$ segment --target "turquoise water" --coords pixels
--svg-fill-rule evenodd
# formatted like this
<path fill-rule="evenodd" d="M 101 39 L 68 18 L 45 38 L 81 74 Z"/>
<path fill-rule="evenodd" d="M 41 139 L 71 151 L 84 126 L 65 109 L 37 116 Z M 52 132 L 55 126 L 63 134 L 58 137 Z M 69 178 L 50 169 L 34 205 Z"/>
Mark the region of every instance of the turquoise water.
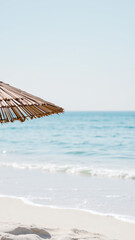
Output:
<path fill-rule="evenodd" d="M 135 112 L 67 112 L 63 114 L 51 116 L 22 123 L 18 122 L 0 125 L 0 195 L 20 197 L 33 203 L 58 207 L 75 208 L 83 209 L 96 212 L 118 216 L 124 219 L 134 221 L 135 217 L 135 195 L 134 191 L 135 187 Z"/>

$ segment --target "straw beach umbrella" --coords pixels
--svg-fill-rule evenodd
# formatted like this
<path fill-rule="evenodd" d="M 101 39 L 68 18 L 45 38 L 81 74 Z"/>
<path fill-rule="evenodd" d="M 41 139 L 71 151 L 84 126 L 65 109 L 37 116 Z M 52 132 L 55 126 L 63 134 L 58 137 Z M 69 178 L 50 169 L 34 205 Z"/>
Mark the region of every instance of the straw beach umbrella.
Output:
<path fill-rule="evenodd" d="M 1 81 L 0 82 L 0 122 L 3 123 L 9 122 L 13 122 L 16 120 L 23 122 L 27 119 L 39 118 L 48 115 L 61 113 L 65 110 L 62 108 L 44 100 L 19 89 L 11 86 Z"/>

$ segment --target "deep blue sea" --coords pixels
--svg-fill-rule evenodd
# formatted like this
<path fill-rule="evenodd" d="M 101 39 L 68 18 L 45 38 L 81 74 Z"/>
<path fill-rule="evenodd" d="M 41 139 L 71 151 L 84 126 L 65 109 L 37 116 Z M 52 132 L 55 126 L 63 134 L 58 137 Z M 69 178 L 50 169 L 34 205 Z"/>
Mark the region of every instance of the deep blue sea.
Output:
<path fill-rule="evenodd" d="M 135 222 L 135 112 L 65 112 L 64 114 L 48 116 L 41 119 L 30 120 L 23 123 L 17 122 L 0 125 L 0 196 L 8 196 L 21 198 L 25 201 L 35 204 L 64 208 L 72 208 L 81 209 L 102 214 L 111 215 L 127 221 L 131 221 Z"/>

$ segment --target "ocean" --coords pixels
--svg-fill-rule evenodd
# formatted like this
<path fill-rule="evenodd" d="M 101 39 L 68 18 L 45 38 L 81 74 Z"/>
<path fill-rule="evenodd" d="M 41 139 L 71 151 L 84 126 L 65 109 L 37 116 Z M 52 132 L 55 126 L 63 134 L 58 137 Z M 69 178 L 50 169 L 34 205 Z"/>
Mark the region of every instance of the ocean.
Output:
<path fill-rule="evenodd" d="M 0 197 L 6 196 L 10 197 L 19 198 L 30 204 L 42 205 L 60 208 L 80 209 L 94 213 L 113 216 L 124 221 L 135 222 L 135 112 L 66 112 L 63 114 L 57 115 L 53 115 L 40 119 L 29 120 L 23 123 L 18 122 L 3 124 L 0 125 Z"/>

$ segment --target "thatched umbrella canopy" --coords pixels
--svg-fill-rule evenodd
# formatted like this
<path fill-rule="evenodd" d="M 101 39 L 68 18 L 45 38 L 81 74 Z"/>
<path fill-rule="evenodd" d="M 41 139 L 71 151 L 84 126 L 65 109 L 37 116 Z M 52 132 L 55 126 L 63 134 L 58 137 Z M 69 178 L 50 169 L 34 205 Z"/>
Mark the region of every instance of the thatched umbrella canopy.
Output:
<path fill-rule="evenodd" d="M 61 113 L 64 111 L 63 108 L 57 106 L 40 98 L 39 98 L 19 89 L 11 86 L 0 81 L 0 122 L 3 123 L 8 122 L 12 122 L 15 120 L 19 120 L 23 122 L 27 119 L 39 118 L 45 116 L 50 115 L 56 113 Z"/>

